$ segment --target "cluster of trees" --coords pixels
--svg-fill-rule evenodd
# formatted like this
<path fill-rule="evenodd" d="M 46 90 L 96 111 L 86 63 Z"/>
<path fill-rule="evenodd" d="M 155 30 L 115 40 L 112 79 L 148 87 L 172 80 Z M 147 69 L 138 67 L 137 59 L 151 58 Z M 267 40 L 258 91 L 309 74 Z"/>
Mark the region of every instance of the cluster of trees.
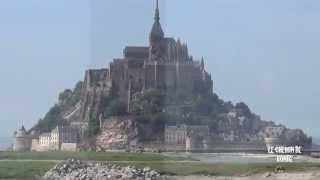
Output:
<path fill-rule="evenodd" d="M 39 120 L 38 123 L 31 129 L 36 129 L 41 131 L 42 132 L 48 132 L 55 128 L 57 125 L 63 123 L 62 114 L 61 116 L 62 110 L 62 109 L 58 104 L 54 105 L 44 117 L 44 118 Z"/>
<path fill-rule="evenodd" d="M 131 109 L 131 113 L 135 115 L 138 127 L 138 129 L 141 140 L 145 141 L 152 140 L 156 140 L 163 131 L 165 127 L 166 122 L 171 121 L 169 120 L 173 118 L 169 114 L 164 111 L 165 109 L 167 98 L 165 94 L 159 90 L 151 89 L 146 91 L 142 94 L 137 94 L 136 96 L 130 105 Z"/>
<path fill-rule="evenodd" d="M 146 139 L 147 139 L 163 131 L 166 124 L 174 124 L 179 123 L 199 125 L 200 124 L 208 125 L 212 131 L 217 131 L 223 120 L 222 115 L 234 110 L 240 113 L 249 119 L 254 116 L 254 115 L 246 104 L 242 102 L 235 104 L 230 102 L 226 102 L 219 98 L 217 94 L 213 93 L 201 93 L 187 94 L 183 92 L 177 92 L 174 94 L 166 94 L 159 90 L 153 89 L 138 95 L 132 103 L 131 106 L 132 113 L 137 116 L 137 121 L 141 129 L 140 134 L 144 135 Z M 176 106 L 177 110 L 175 113 L 169 112 L 170 106 Z M 151 130 L 153 134 L 143 133 L 147 131 L 142 127 L 146 127 Z M 198 91 L 202 92 L 201 87 Z"/>
<path fill-rule="evenodd" d="M 103 110 L 103 115 L 104 117 L 117 116 L 126 115 L 127 113 L 127 108 L 125 104 L 120 101 L 119 97 L 115 96 L 109 96 L 102 99 L 102 103 L 100 108 Z M 90 116 L 88 124 L 88 128 L 85 132 L 85 136 L 88 137 L 92 137 L 98 134 L 100 129 L 100 121 L 97 116 L 96 114 L 91 113 Z"/>
<path fill-rule="evenodd" d="M 211 126 L 216 126 L 217 124 L 215 120 L 218 115 L 223 112 L 227 112 L 228 108 L 225 106 L 225 102 L 220 99 L 216 94 L 202 94 L 204 95 L 197 94 L 191 95 L 186 93 L 182 91 L 171 94 L 167 94 L 162 91 L 156 89 L 146 90 L 143 94 L 136 95 L 130 106 L 131 108 L 131 112 L 137 117 L 136 119 L 138 123 L 140 134 L 144 140 L 153 139 L 161 133 L 163 133 L 166 124 L 174 124 L 179 123 L 192 124 L 196 124 L 198 125 L 202 123 Z M 176 113 L 172 113 L 169 109 L 172 107 L 177 109 Z"/>
<path fill-rule="evenodd" d="M 55 128 L 58 125 L 65 124 L 65 123 L 63 119 L 63 113 L 65 113 L 65 110 L 70 108 L 76 105 L 76 103 L 80 101 L 81 97 L 81 90 L 83 82 L 79 81 L 75 86 L 73 90 L 68 89 L 64 91 L 59 94 L 59 102 L 52 107 L 41 120 L 40 118 L 38 122 L 33 128 L 30 129 L 32 130 L 34 129 L 39 130 L 42 132 L 48 132 Z"/>

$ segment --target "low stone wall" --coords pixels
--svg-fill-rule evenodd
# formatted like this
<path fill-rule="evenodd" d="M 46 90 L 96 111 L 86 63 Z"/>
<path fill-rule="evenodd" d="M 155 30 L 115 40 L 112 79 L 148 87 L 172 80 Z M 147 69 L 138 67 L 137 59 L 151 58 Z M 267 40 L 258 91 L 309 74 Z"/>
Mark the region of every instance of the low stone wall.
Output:
<path fill-rule="evenodd" d="M 36 149 L 35 151 L 42 152 L 49 151 L 50 150 L 50 146 L 48 145 L 39 145 Z"/>
<path fill-rule="evenodd" d="M 61 146 L 61 151 L 77 151 L 77 143 L 62 143 Z"/>
<path fill-rule="evenodd" d="M 262 143 L 248 143 L 242 142 L 244 143 L 238 142 L 215 142 L 217 143 L 213 143 L 207 144 L 207 147 L 203 148 L 199 148 L 193 147 L 195 148 L 190 149 L 190 151 L 202 151 L 213 152 L 217 151 L 218 152 L 223 151 L 221 152 L 236 151 L 266 151 L 266 145 Z M 173 145 L 167 144 L 161 147 L 163 148 L 160 149 L 167 151 L 186 151 L 186 145 Z"/>
<path fill-rule="evenodd" d="M 38 151 L 39 145 L 39 140 L 37 139 L 33 139 L 31 145 L 31 151 Z"/>

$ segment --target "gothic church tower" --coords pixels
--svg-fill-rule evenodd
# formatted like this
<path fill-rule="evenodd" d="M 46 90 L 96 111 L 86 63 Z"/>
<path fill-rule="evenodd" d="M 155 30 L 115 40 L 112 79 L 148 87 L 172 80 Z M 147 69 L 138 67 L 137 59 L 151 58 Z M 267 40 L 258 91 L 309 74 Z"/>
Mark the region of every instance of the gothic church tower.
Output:
<path fill-rule="evenodd" d="M 149 56 L 149 60 L 156 61 L 158 61 L 164 58 L 165 50 L 164 33 L 161 26 L 160 21 L 159 3 L 158 0 L 156 0 L 156 6 L 154 19 L 154 23 L 152 27 L 151 31 L 149 35 L 150 52 Z"/>

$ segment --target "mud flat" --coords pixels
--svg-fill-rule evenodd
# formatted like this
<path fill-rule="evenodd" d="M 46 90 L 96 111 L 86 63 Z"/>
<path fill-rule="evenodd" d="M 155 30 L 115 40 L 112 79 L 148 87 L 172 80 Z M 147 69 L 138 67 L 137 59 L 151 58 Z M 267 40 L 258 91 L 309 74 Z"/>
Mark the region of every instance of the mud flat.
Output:
<path fill-rule="evenodd" d="M 175 157 L 182 157 L 195 160 L 206 163 L 233 163 L 231 164 L 238 163 L 250 164 L 263 163 L 276 163 L 276 155 L 268 154 L 261 154 L 239 153 L 164 153 L 168 156 Z M 309 156 L 302 155 L 298 155 L 294 157 L 294 162 L 297 163 L 320 163 L 320 158 L 313 158 Z"/>
<path fill-rule="evenodd" d="M 250 176 L 237 177 L 217 176 L 218 177 L 202 176 L 194 176 L 176 177 L 171 177 L 167 179 L 170 180 L 196 180 L 245 180 L 319 180 L 320 178 L 320 172 L 314 171 L 311 171 L 307 172 L 287 173 L 270 173 L 258 174 Z"/>
<path fill-rule="evenodd" d="M 7 150 L 5 149 L 9 148 L 12 143 L 12 139 L 8 137 L 0 137 L 0 151 Z"/>

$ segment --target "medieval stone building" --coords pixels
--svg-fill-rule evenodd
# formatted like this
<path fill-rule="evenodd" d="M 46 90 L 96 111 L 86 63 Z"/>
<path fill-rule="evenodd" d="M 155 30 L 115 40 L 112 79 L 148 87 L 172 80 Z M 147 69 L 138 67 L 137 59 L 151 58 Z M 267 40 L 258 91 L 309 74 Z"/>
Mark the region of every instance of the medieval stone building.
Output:
<path fill-rule="evenodd" d="M 123 57 L 114 59 L 110 64 L 109 68 L 99 69 L 91 69 L 86 72 L 85 77 L 81 103 L 81 112 L 79 112 L 79 118 L 83 123 L 88 121 L 91 117 L 98 118 L 102 112 L 101 100 L 105 97 L 112 93 L 118 96 L 122 102 L 126 105 L 128 111 L 130 111 L 130 102 L 135 94 L 142 93 L 146 90 L 151 89 L 159 89 L 168 93 L 174 93 L 182 91 L 188 94 L 192 94 L 197 88 L 205 86 L 206 92 L 212 92 L 213 83 L 210 75 L 206 72 L 203 58 L 197 61 L 189 54 L 187 45 L 180 42 L 180 41 L 170 37 L 166 37 L 160 23 L 160 15 L 157 1 L 154 19 L 154 23 L 149 34 L 149 46 L 128 46 L 123 49 Z"/>
<path fill-rule="evenodd" d="M 33 137 L 32 142 L 31 150 L 34 151 L 55 151 L 59 150 L 74 151 L 77 149 L 77 145 L 79 141 L 79 136 L 78 131 L 76 128 L 69 126 L 58 126 L 50 132 L 40 134 L 39 136 Z"/>
<path fill-rule="evenodd" d="M 165 145 L 171 149 L 179 149 L 178 145 L 179 146 L 183 147 L 186 151 L 197 150 L 203 150 L 207 149 L 207 144 L 209 140 L 210 136 L 209 132 L 209 128 L 208 126 L 204 126 L 198 125 L 199 126 L 191 125 L 187 125 L 181 124 L 183 125 L 171 126 L 166 126 L 165 129 Z"/>
<path fill-rule="evenodd" d="M 58 126 L 50 132 L 42 133 L 41 134 L 37 131 L 33 130 L 32 132 L 28 133 L 23 126 L 21 128 L 17 130 L 14 134 L 15 136 L 14 151 L 55 151 L 60 150 L 69 151 L 73 151 L 77 150 L 77 145 L 79 141 L 79 137 L 78 130 L 70 126 Z"/>

